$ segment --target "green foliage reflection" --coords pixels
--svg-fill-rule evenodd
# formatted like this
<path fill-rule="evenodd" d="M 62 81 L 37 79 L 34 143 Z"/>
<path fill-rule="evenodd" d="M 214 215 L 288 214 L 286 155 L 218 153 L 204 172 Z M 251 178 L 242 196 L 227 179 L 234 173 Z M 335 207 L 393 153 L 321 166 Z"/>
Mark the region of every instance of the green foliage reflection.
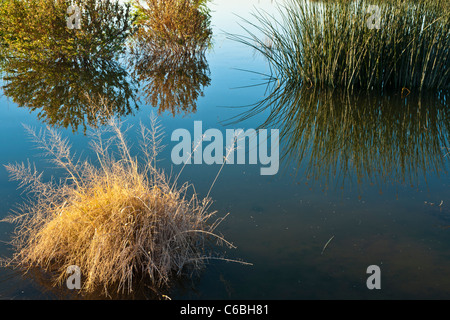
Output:
<path fill-rule="evenodd" d="M 118 1 L 84 0 L 41 0 L 35 1 L 13 0 L 5 0 L 0 5 L 0 32 L 3 36 L 3 43 L 8 49 L 8 54 L 15 57 L 26 58 L 30 60 L 40 60 L 52 59 L 56 61 L 61 61 L 77 59 L 91 59 L 95 58 L 110 59 L 117 56 L 124 48 L 125 41 L 134 31 L 133 23 L 134 19 L 131 13 L 129 4 L 121 5 Z M 77 5 L 81 10 L 81 29 L 68 29 L 67 24 L 67 9 L 72 4 Z"/>
<path fill-rule="evenodd" d="M 38 118 L 53 126 L 62 127 L 70 127 L 75 131 L 81 125 L 85 131 L 88 126 L 94 126 L 104 123 L 108 117 L 114 114 L 120 116 L 131 114 L 136 106 L 136 89 L 128 78 L 128 72 L 116 62 L 97 59 L 80 63 L 76 61 L 60 62 L 22 60 L 18 59 L 10 59 L 5 70 L 6 74 L 4 78 L 5 84 L 3 88 L 4 94 L 10 98 L 21 107 L 28 107 L 32 111 L 38 111 Z"/>

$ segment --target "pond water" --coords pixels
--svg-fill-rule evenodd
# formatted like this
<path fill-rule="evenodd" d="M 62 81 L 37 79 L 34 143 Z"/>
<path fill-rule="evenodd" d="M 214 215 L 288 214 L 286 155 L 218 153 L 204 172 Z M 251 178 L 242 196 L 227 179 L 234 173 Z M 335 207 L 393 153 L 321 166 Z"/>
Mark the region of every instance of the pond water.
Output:
<path fill-rule="evenodd" d="M 267 0 L 216 0 L 212 2 L 213 45 L 204 58 L 189 65 L 189 77 L 181 77 L 185 82 L 177 90 L 193 90 L 194 98 L 182 106 L 183 98 L 177 100 L 175 116 L 170 108 L 158 114 L 165 133 L 165 149 L 160 155 L 162 168 L 176 172 L 182 167 L 171 163 L 171 152 L 175 144 L 169 138 L 175 129 L 194 130 L 194 121 L 202 121 L 203 129 L 263 128 L 280 130 L 280 168 L 276 175 L 260 175 L 261 165 L 241 164 L 225 165 L 212 189 L 213 207 L 219 217 L 230 213 L 218 229 L 237 249 L 220 248 L 229 259 L 240 259 L 253 265 L 214 260 L 196 277 L 166 293 L 173 299 L 439 299 L 450 297 L 450 178 L 447 171 L 449 162 L 448 150 L 449 118 L 448 96 L 388 95 L 356 94 L 349 96 L 311 90 L 279 97 L 281 102 L 255 110 L 244 106 L 261 101 L 267 96 L 266 86 L 252 86 L 265 81 L 260 74 L 270 72 L 264 60 L 247 47 L 227 38 L 225 32 L 242 33 L 240 16 L 249 18 L 255 7 L 274 13 L 274 2 Z M 44 87 L 35 86 L 36 77 L 21 85 L 18 79 L 16 88 L 5 89 L 0 99 L 0 164 L 31 160 L 40 168 L 57 175 L 41 157 L 28 137 L 22 124 L 40 128 L 50 123 L 70 139 L 75 151 L 89 155 L 83 121 L 85 110 L 76 101 L 73 113 L 53 114 L 18 106 L 14 99 L 42 99 L 43 104 L 59 103 L 66 96 L 47 92 Z M 61 297 L 60 293 L 50 290 L 44 281 L 4 268 L 0 268 L 0 299 L 44 299 Z M 135 87 L 121 78 L 128 71 L 119 65 L 101 66 L 103 74 L 80 74 L 80 86 L 95 92 L 95 79 L 108 82 L 118 97 L 126 97 Z M 195 164 L 184 167 L 179 181 L 191 181 L 200 196 L 206 195 L 220 169 L 220 165 Z M 22 198 L 15 182 L 9 182 L 6 170 L 0 167 L 0 217 L 6 216 Z M 136 126 L 158 110 L 145 103 L 139 103 L 138 110 L 132 105 L 117 111 L 128 124 Z M 3 222 L 0 226 L 0 256 L 11 256 L 10 238 L 14 227 Z M 379 265 L 381 273 L 381 289 L 369 290 L 366 284 L 370 265 Z M 48 77 L 58 72 L 47 66 Z M 73 96 L 63 103 L 69 105 L 78 96 Z M 46 77 L 45 70 L 38 70 L 40 77 Z"/>

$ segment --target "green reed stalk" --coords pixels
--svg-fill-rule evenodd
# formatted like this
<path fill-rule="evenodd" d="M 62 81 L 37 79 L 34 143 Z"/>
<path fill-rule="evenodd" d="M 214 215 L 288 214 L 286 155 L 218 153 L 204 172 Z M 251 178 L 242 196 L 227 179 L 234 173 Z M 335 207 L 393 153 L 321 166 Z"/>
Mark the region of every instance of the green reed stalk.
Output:
<path fill-rule="evenodd" d="M 353 89 L 358 88 L 370 89 L 407 88 L 421 91 L 427 89 L 450 89 L 450 20 L 448 0 L 442 1 L 419 0 L 415 1 L 385 0 L 371 0 L 313 2 L 306 0 L 286 0 L 286 4 L 278 6 L 277 17 L 261 11 L 254 12 L 255 23 L 245 20 L 249 28 L 245 28 L 247 35 L 231 35 L 231 38 L 247 45 L 263 55 L 269 63 L 273 76 L 281 82 L 294 81 L 299 85 Z M 368 23 L 371 13 L 369 5 L 375 5 L 380 14 L 380 28 L 371 28 Z"/>

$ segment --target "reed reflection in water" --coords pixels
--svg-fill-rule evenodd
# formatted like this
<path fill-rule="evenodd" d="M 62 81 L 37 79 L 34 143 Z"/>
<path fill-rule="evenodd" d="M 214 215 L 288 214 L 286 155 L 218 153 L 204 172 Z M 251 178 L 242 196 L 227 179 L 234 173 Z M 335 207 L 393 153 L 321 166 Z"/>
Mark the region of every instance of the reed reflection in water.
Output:
<path fill-rule="evenodd" d="M 327 187 L 334 186 L 343 188 L 345 184 L 356 184 L 360 186 L 364 183 L 375 184 L 381 187 L 385 183 L 417 184 L 430 174 L 437 175 L 447 172 L 446 161 L 449 145 L 449 110 L 447 104 L 448 97 L 444 94 L 423 95 L 413 95 L 366 93 L 350 94 L 345 91 L 322 90 L 291 87 L 274 87 L 265 99 L 257 103 L 234 119 L 241 121 L 265 111 L 270 114 L 260 127 L 272 127 L 280 129 L 281 153 L 285 163 L 295 162 L 299 168 L 305 166 L 305 175 L 307 179 L 324 183 Z"/>

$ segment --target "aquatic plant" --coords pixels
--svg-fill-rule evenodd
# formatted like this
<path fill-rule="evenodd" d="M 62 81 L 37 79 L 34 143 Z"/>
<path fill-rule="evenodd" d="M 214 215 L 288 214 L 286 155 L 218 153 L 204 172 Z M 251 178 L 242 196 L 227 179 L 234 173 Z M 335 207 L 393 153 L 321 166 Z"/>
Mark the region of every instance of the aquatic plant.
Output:
<path fill-rule="evenodd" d="M 369 89 L 406 89 L 423 91 L 427 89 L 448 90 L 450 86 L 450 7 L 448 0 L 441 1 L 421 0 L 415 1 L 405 0 L 371 0 L 310 2 L 309 0 L 287 0 L 285 5 L 279 5 L 276 16 L 257 10 L 253 15 L 256 21 L 245 20 L 246 35 L 230 35 L 231 38 L 247 45 L 262 55 L 269 63 L 273 75 L 281 84 L 291 80 L 298 85 L 352 89 L 358 88 Z M 374 5 L 379 9 L 380 23 L 379 28 L 369 27 L 368 22 L 371 17 L 370 5 Z"/>
<path fill-rule="evenodd" d="M 43 182 L 43 173 L 38 172 L 33 165 L 21 163 L 6 166 L 12 180 L 20 181 L 20 185 L 31 197 L 30 202 L 20 206 L 17 212 L 4 220 L 18 224 L 12 243 L 16 251 L 8 264 L 27 270 L 37 267 L 55 276 L 56 283 L 66 281 L 68 266 L 77 265 L 82 271 L 82 292 L 92 292 L 100 287 L 106 294 L 112 286 L 119 292 L 130 292 L 136 282 L 145 281 L 156 288 L 167 286 L 176 275 L 193 272 L 202 268 L 207 260 L 214 258 L 213 251 L 217 241 L 233 246 L 214 230 L 224 218 L 211 222 L 214 212 L 210 212 L 211 198 L 199 199 L 188 183 L 177 186 L 178 175 L 172 182 L 156 165 L 156 156 L 161 149 L 161 133 L 156 118 L 152 118 L 150 128 L 140 126 L 142 156 L 132 156 L 120 123 L 113 119 L 107 128 L 93 132 L 91 145 L 98 160 L 97 166 L 89 161 L 75 160 L 67 140 L 51 128 L 37 132 L 31 128 L 27 129 L 35 141 L 56 166 L 65 170 L 67 176 L 58 182 L 53 179 L 47 182 Z M 117 150 L 112 151 L 113 146 L 117 146 Z"/>

